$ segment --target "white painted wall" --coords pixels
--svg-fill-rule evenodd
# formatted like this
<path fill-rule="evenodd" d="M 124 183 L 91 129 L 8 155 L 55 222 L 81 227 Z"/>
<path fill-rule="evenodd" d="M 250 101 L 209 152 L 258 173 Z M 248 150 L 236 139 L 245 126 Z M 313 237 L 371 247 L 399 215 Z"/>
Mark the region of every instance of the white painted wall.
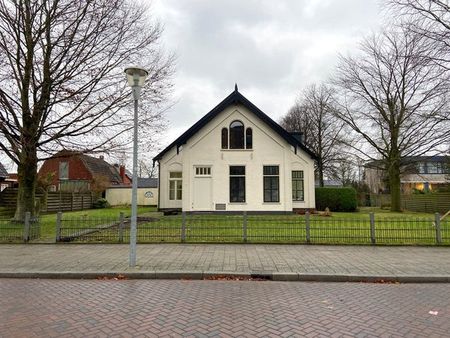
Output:
<path fill-rule="evenodd" d="M 184 145 L 177 154 L 175 147 L 165 154 L 160 162 L 160 208 L 181 208 L 185 211 L 194 211 L 194 194 L 193 190 L 194 180 L 194 167 L 200 165 L 211 166 L 212 185 L 210 210 L 215 210 L 215 203 L 225 203 L 227 211 L 290 211 L 294 208 L 315 208 L 314 175 L 314 160 L 299 148 L 296 155 L 293 147 L 245 107 L 241 105 L 235 105 L 227 108 L 214 119 L 205 126 Z M 235 120 L 241 120 L 246 128 L 251 127 L 253 131 L 253 149 L 221 150 L 221 131 L 223 127 L 229 128 L 230 123 Z M 246 169 L 246 203 L 229 203 L 229 165 L 244 165 Z M 280 202 L 274 203 L 263 203 L 263 165 L 278 165 L 280 169 Z M 170 201 L 168 195 L 169 191 L 168 172 L 182 170 L 183 174 L 183 201 Z M 304 170 L 305 201 L 293 203 L 292 199 L 291 170 Z"/>
<path fill-rule="evenodd" d="M 114 187 L 106 189 L 105 197 L 111 206 L 122 205 L 131 205 L 131 199 L 132 191 L 131 187 L 127 188 L 119 187 Z M 153 205 L 157 206 L 158 202 L 158 188 L 138 188 L 137 197 L 138 195 L 137 204 L 140 205 L 147 205 L 145 206 Z M 145 194 L 149 192 L 154 196 L 150 197 L 146 197 Z"/>

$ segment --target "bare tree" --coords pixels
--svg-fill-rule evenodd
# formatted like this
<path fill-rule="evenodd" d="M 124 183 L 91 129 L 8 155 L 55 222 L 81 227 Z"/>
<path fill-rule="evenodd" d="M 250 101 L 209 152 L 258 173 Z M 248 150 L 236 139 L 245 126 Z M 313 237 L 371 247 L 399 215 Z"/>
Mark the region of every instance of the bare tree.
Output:
<path fill-rule="evenodd" d="M 143 177 L 154 178 L 157 176 L 157 167 L 144 160 L 140 160 L 138 165 L 139 167 L 139 177 Z"/>
<path fill-rule="evenodd" d="M 312 84 L 304 90 L 294 106 L 290 110 L 287 115 L 282 118 L 281 125 L 290 132 L 299 131 L 303 132 L 304 142 L 318 157 L 316 164 L 316 172 L 320 186 L 324 187 L 324 175 L 331 177 L 335 169 L 336 164 L 345 157 L 345 143 L 350 140 L 346 136 L 345 125 L 340 119 L 336 118 L 336 109 L 334 93 L 330 87 L 323 84 L 319 86 Z"/>
<path fill-rule="evenodd" d="M 356 180 L 356 173 L 357 167 L 355 163 L 352 158 L 348 157 L 349 158 L 344 158 L 336 162 L 334 166 L 333 171 L 330 177 L 337 180 L 341 182 L 343 186 L 351 186 Z"/>
<path fill-rule="evenodd" d="M 406 19 L 408 29 L 433 41 L 436 49 L 440 53 L 436 53 L 433 57 L 438 64 L 450 71 L 450 4 L 448 0 L 386 0 L 388 5 L 387 8 L 396 13 L 394 20 L 400 20 L 400 24 L 404 24 L 404 20 Z"/>
<path fill-rule="evenodd" d="M 102 151 L 126 148 L 130 144 L 133 116 L 130 109 L 131 96 L 123 74 L 123 68 L 127 65 L 137 63 L 149 70 L 149 77 L 142 95 L 143 108 L 140 123 L 141 129 L 152 127 L 152 123 L 160 119 L 158 107 L 162 105 L 171 86 L 170 77 L 174 58 L 165 55 L 159 46 L 162 30 L 160 25 L 152 21 L 147 8 L 128 0 L 40 0 L 30 1 L 0 0 L 0 134 L 0 147 L 18 166 L 19 185 L 18 200 L 15 219 L 23 219 L 25 210 L 34 212 L 37 162 L 57 150 L 65 148 L 81 151 Z"/>
<path fill-rule="evenodd" d="M 341 57 L 334 83 L 341 89 L 342 108 L 338 112 L 339 117 L 357 133 L 367 146 L 354 147 L 362 154 L 374 160 L 380 159 L 388 175 L 391 198 L 391 211 L 400 211 L 400 187 L 401 159 L 406 156 L 421 155 L 437 148 L 450 139 L 450 129 L 448 123 L 447 80 L 445 71 L 432 60 L 434 50 L 429 46 L 427 38 L 403 27 L 374 35 L 362 42 L 359 56 Z"/>

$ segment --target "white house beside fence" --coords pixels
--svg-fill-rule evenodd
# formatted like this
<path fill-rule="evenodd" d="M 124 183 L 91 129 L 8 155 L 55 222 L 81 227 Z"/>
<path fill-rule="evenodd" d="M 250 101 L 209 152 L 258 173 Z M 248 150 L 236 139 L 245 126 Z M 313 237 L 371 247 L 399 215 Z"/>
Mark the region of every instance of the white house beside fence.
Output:
<path fill-rule="evenodd" d="M 137 204 L 144 206 L 158 206 L 158 178 L 138 178 L 138 196 Z M 114 186 L 107 189 L 106 188 L 105 197 L 109 204 L 113 206 L 122 205 L 131 205 L 131 200 L 132 190 L 131 186 Z"/>

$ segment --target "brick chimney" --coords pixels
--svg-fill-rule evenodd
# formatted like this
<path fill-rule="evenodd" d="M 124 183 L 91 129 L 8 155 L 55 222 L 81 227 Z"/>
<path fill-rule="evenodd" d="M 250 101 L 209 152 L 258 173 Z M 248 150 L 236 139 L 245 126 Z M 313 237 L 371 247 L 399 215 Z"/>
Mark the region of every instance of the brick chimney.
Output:
<path fill-rule="evenodd" d="M 124 182 L 125 184 L 125 167 L 124 165 L 120 165 L 119 168 L 119 174 L 121 178 L 123 184 Z"/>

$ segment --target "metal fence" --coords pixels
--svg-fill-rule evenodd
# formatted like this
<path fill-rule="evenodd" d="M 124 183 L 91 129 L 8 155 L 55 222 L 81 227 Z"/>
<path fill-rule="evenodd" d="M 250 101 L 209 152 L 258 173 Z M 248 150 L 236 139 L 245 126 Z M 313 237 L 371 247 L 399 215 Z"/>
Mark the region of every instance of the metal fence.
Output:
<path fill-rule="evenodd" d="M 16 221 L 11 218 L 0 218 L 0 242 L 4 243 L 15 242 L 28 242 L 31 240 L 39 239 L 40 235 L 40 223 L 39 218 L 32 218 L 30 212 L 26 212 L 24 221 Z"/>
<path fill-rule="evenodd" d="M 275 243 L 342 244 L 420 244 L 428 245 L 437 244 L 450 245 L 450 220 L 441 221 L 439 214 L 429 218 L 393 218 L 375 217 L 373 212 L 365 217 L 351 218 L 338 218 L 313 215 L 249 215 L 245 213 L 238 215 L 188 214 L 184 213 L 177 216 L 165 216 L 150 218 L 138 218 L 137 235 L 137 242 L 142 243 Z M 130 220 L 121 215 L 115 219 L 107 218 L 75 218 L 65 219 L 60 212 L 57 217 L 56 236 L 56 242 L 84 242 L 125 243 L 129 242 Z"/>

